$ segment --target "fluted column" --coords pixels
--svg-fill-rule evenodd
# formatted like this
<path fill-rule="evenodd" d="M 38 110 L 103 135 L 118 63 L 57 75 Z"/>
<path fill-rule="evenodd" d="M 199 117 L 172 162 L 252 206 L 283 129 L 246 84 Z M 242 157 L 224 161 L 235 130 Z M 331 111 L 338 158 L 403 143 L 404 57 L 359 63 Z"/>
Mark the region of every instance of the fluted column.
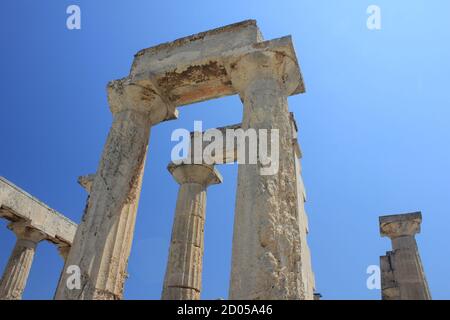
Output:
<path fill-rule="evenodd" d="M 202 275 L 202 268 L 204 244 L 204 228 L 206 208 L 206 190 L 209 185 L 220 183 L 222 179 L 219 173 L 215 170 L 213 166 L 198 164 L 194 165 L 169 165 L 168 169 L 171 173 L 176 181 L 180 184 L 174 220 L 169 254 L 162 295 L 162 299 L 169 300 L 196 300 L 200 299 Z"/>
<path fill-rule="evenodd" d="M 257 129 L 268 129 L 269 138 L 272 128 L 279 131 L 279 158 L 274 160 L 278 165 L 272 173 L 262 174 L 263 165 L 259 160 L 257 164 L 239 164 L 233 242 L 232 267 L 229 299 L 304 299 L 305 295 L 301 272 L 300 236 L 297 191 L 295 176 L 295 157 L 293 149 L 287 98 L 299 85 L 298 66 L 294 60 L 283 54 L 269 51 L 263 52 L 250 53 L 229 65 L 229 71 L 233 85 L 239 93 L 244 105 L 242 127 L 245 131 L 250 128 Z M 269 139 L 268 150 L 273 149 Z"/>
<path fill-rule="evenodd" d="M 81 273 L 81 289 L 69 289 L 66 285 L 68 274 L 63 273 L 59 283 L 55 299 L 122 299 L 125 276 L 123 270 L 128 258 L 134 229 L 134 218 L 138 203 L 151 126 L 163 121 L 176 118 L 176 109 L 158 93 L 158 89 L 150 83 L 145 87 L 134 83 L 132 79 L 125 78 L 110 83 L 108 87 L 108 99 L 113 116 L 113 122 L 91 189 L 85 213 L 79 226 L 67 260 L 66 267 L 73 265 L 79 266 Z"/>
<path fill-rule="evenodd" d="M 15 233 L 17 238 L 16 243 L 2 277 L 0 284 L 0 300 L 18 300 L 22 298 L 23 291 L 24 291 L 31 268 L 37 244 L 39 242 L 45 238 L 45 234 L 35 229 L 31 228 L 24 222 L 12 222 L 8 227 Z"/>
<path fill-rule="evenodd" d="M 380 232 L 382 236 L 388 236 L 391 240 L 393 250 L 381 257 L 381 274 L 382 296 L 383 300 L 430 300 L 431 297 L 423 268 L 415 238 L 415 234 L 420 232 L 420 226 L 422 219 L 421 212 L 387 216 L 380 217 Z"/>

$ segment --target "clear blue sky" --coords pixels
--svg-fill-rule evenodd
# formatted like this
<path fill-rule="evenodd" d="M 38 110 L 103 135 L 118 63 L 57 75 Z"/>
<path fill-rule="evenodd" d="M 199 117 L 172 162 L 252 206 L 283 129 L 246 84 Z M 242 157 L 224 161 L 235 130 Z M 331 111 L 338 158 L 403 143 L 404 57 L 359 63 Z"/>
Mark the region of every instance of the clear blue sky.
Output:
<path fill-rule="evenodd" d="M 78 223 L 85 205 L 86 193 L 76 182 L 77 176 L 95 172 L 111 121 L 111 115 L 106 102 L 105 86 L 108 81 L 128 75 L 134 53 L 141 49 L 184 36 L 247 19 L 256 19 L 266 39 L 292 34 L 308 93 L 288 99 L 299 125 L 311 232 L 309 239 L 318 291 L 327 299 L 379 299 L 380 291 L 366 289 L 366 267 L 378 263 L 380 255 L 391 248 L 389 241 L 379 237 L 378 216 L 419 210 L 423 212 L 422 232 L 417 238 L 433 298 L 450 299 L 450 236 L 450 100 L 449 96 L 450 54 L 450 2 L 446 0 L 390 1 L 386 0 L 306 1 L 105 1 L 44 1 L 4 0 L 0 14 L 1 53 L 0 174 Z M 160 297 L 178 186 L 165 169 L 174 143 L 170 141 L 171 131 L 177 128 L 193 129 L 193 120 L 203 120 L 206 128 L 241 122 L 242 107 L 238 97 L 234 96 L 180 108 L 180 120 L 160 124 L 152 130 L 149 153 L 125 292 L 125 298 L 156 299 Z M 222 185 L 210 187 L 208 195 L 203 288 L 203 298 L 227 297 L 230 268 L 232 228 L 237 166 L 219 166 L 225 181 Z M 63 262 L 52 244 L 40 243 L 24 296 L 27 300 L 52 298 Z M 14 244 L 14 235 L 0 221 L 0 270 L 4 268 Z M 70 31 L 66 29 L 66 7 L 71 4 L 79 4 L 82 12 L 82 30 Z M 382 30 L 373 32 L 366 28 L 366 8 L 371 4 L 380 5 L 382 12 Z"/>

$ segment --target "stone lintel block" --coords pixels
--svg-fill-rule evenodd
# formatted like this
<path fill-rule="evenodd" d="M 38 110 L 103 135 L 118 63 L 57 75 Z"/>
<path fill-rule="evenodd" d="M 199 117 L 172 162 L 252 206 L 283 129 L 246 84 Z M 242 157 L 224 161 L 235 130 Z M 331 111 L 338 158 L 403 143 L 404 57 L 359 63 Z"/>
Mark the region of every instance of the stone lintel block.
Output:
<path fill-rule="evenodd" d="M 67 245 L 71 245 L 77 228 L 77 224 L 39 200 L 32 196 L 3 177 L 0 177 L 0 216 L 12 222 L 19 221 L 23 221 L 27 223 L 30 228 L 38 230 L 44 234 L 47 240 L 56 244 Z"/>
<path fill-rule="evenodd" d="M 382 237 L 386 236 L 390 238 L 395 238 L 405 236 L 414 236 L 415 234 L 420 232 L 420 227 L 422 219 L 421 212 L 416 212 L 412 213 L 394 215 L 382 216 L 379 218 L 380 228 L 380 233 Z"/>
<path fill-rule="evenodd" d="M 136 55 L 131 69 L 130 76 L 136 83 L 151 81 L 175 105 L 180 106 L 228 95 L 236 94 L 237 90 L 233 87 L 229 71 L 229 64 L 250 53 L 259 52 L 274 52 L 291 59 L 297 70 L 296 85 L 297 89 L 290 94 L 304 93 L 304 87 L 292 41 L 290 36 L 268 41 L 264 41 L 254 19 L 212 30 L 139 51 Z"/>

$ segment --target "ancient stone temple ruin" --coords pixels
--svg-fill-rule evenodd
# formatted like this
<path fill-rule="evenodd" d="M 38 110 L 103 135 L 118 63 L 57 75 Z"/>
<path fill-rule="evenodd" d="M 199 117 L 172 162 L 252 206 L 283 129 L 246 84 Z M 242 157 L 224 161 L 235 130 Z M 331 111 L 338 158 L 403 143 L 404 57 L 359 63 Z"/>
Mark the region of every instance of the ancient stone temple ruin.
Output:
<path fill-rule="evenodd" d="M 8 228 L 15 233 L 17 240 L 0 282 L 0 299 L 21 299 L 32 264 L 37 244 L 42 241 L 48 241 L 55 244 L 62 258 L 66 260 L 71 245 L 77 228 L 76 224 L 19 188 L 4 178 L 0 176 L 0 217 L 9 220 Z"/>
<path fill-rule="evenodd" d="M 88 196 L 85 212 L 78 226 L 5 180 L 0 181 L 0 215 L 11 221 L 10 229 L 16 233 L 18 240 L 0 284 L 0 298 L 19 299 L 24 288 L 36 245 L 39 241 L 46 240 L 55 243 L 61 250 L 65 261 L 54 299 L 122 299 L 146 159 L 148 152 L 153 152 L 149 139 L 152 126 L 178 118 L 177 108 L 198 102 L 229 95 L 239 95 L 243 104 L 243 115 L 241 124 L 225 124 L 219 131 L 229 128 L 279 130 L 279 155 L 277 172 L 270 175 L 260 175 L 261 164 L 239 164 L 232 249 L 232 261 L 229 299 L 280 299 L 307 300 L 318 299 L 307 240 L 308 220 L 304 206 L 306 195 L 301 175 L 301 152 L 297 137 L 298 129 L 294 117 L 288 110 L 288 97 L 306 91 L 291 36 L 265 41 L 254 20 L 249 20 L 176 40 L 139 51 L 135 56 L 129 75 L 122 79 L 111 81 L 106 88 L 113 121 L 96 173 L 79 178 L 79 183 L 86 189 Z M 200 299 L 201 292 L 207 187 L 223 182 L 216 163 L 195 163 L 168 163 L 168 170 L 179 187 L 167 265 L 161 299 Z M 400 228 L 403 232 L 394 245 L 395 263 L 402 265 L 396 257 L 407 256 L 410 262 L 418 258 L 413 241 L 414 228 Z M 80 289 L 67 288 L 68 266 L 80 267 Z M 223 151 L 223 163 L 236 162 L 236 150 Z M 383 294 L 399 298 L 407 297 L 386 285 Z M 384 234 L 394 237 L 395 229 L 382 227 Z M 394 271 L 394 279 L 401 289 L 403 278 Z"/>
<path fill-rule="evenodd" d="M 67 265 L 77 265 L 81 268 L 82 290 L 69 290 L 66 285 L 68 274 L 62 273 L 55 299 L 121 299 L 132 238 L 145 161 L 148 150 L 151 127 L 165 121 L 176 119 L 178 107 L 227 95 L 239 94 L 244 105 L 242 129 L 279 129 L 280 141 L 279 169 L 277 174 L 266 176 L 259 175 L 259 165 L 239 165 L 230 289 L 230 299 L 313 299 L 314 283 L 306 240 L 307 224 L 303 208 L 304 192 L 300 176 L 299 154 L 296 150 L 287 99 L 291 95 L 304 92 L 304 86 L 291 38 L 287 37 L 265 41 L 254 20 L 238 23 L 142 50 L 136 54 L 130 73 L 127 77 L 110 82 L 108 86 L 108 99 L 114 118 L 98 169 L 91 183 L 87 208 L 76 234 L 67 261 Z M 168 166 L 171 173 L 180 185 L 170 251 L 169 262 L 164 283 L 163 298 L 199 298 L 203 248 L 203 230 L 206 190 L 208 185 L 220 182 L 220 175 L 214 167 L 204 164 Z"/>
<path fill-rule="evenodd" d="M 382 236 L 388 236 L 391 240 L 393 250 L 387 252 L 385 256 L 380 257 L 382 299 L 387 300 L 430 300 L 431 297 L 419 253 L 415 238 L 415 234 L 420 232 L 420 227 L 422 220 L 422 216 L 420 212 L 414 213 L 385 216 L 380 217 L 380 232 Z"/>

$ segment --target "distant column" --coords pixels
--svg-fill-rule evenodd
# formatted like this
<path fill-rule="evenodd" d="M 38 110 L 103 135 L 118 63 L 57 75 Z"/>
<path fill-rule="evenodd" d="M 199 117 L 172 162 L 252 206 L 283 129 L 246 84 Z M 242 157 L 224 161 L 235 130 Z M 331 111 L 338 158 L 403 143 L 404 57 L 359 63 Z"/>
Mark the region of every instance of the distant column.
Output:
<path fill-rule="evenodd" d="M 4 272 L 0 284 L 0 300 L 20 300 L 24 291 L 31 268 L 37 244 L 39 242 L 45 239 L 45 234 L 35 229 L 31 228 L 25 222 L 13 222 L 7 227 L 10 229 L 16 234 L 17 240 L 14 248 Z"/>
<path fill-rule="evenodd" d="M 381 236 L 386 236 L 391 239 L 393 250 L 386 253 L 386 256 L 380 257 L 381 274 L 382 296 L 382 300 L 431 300 L 431 297 L 423 268 L 419 254 L 417 244 L 414 235 L 420 232 L 420 226 L 422 219 L 421 212 L 386 216 L 379 217 Z"/>
<path fill-rule="evenodd" d="M 206 208 L 206 190 L 209 185 L 221 183 L 222 179 L 219 173 L 215 170 L 213 166 L 197 164 L 189 165 L 169 165 L 168 168 L 174 178 L 180 185 L 173 226 L 169 255 L 163 289 L 162 295 L 162 299 L 167 300 L 196 300 L 200 299 L 204 242 L 204 228 Z"/>

